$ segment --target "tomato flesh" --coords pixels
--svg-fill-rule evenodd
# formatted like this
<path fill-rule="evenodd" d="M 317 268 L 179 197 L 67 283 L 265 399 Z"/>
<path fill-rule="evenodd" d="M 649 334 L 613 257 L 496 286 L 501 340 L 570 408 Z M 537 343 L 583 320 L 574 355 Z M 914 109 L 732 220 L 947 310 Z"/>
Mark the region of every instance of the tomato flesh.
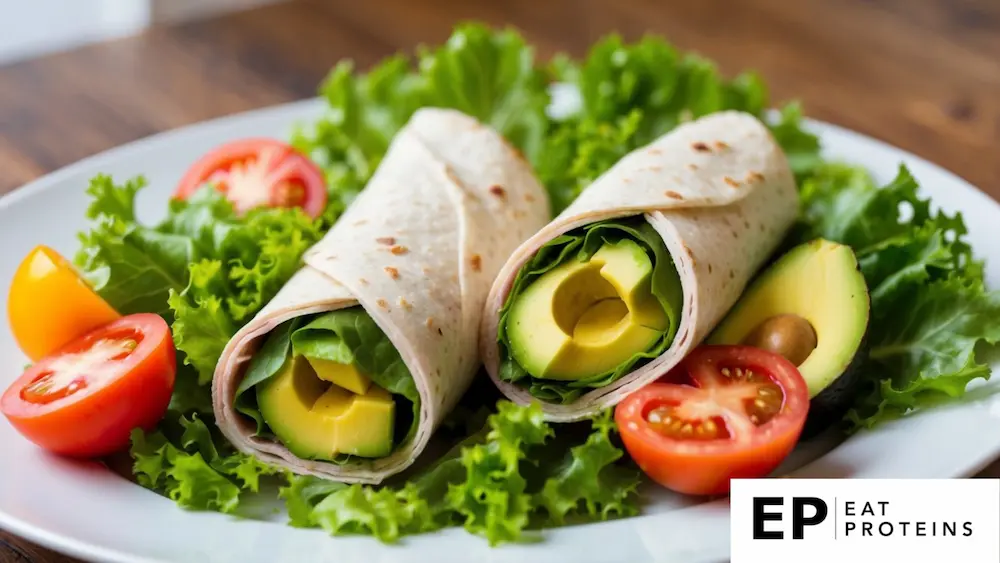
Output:
<path fill-rule="evenodd" d="M 124 449 L 128 444 L 133 428 L 151 429 L 161 419 L 167 408 L 173 388 L 176 369 L 176 353 L 168 327 L 161 317 L 151 314 L 138 314 L 122 318 L 86 334 L 30 367 L 0 397 L 0 411 L 21 434 L 39 446 L 60 454 L 82 457 L 99 457 Z"/>
<path fill-rule="evenodd" d="M 617 406 L 615 416 L 626 448 L 647 475 L 667 488 L 687 494 L 709 495 L 728 493 L 730 479 L 762 477 L 774 470 L 795 446 L 805 422 L 809 403 L 807 386 L 795 366 L 780 356 L 745 346 L 704 346 L 695 350 L 671 373 L 660 381 L 640 389 Z"/>
<path fill-rule="evenodd" d="M 238 212 L 242 213 L 260 207 L 301 208 L 312 217 L 318 217 L 323 211 L 328 200 L 323 172 L 312 161 L 289 145 L 275 139 L 245 139 L 223 145 L 206 154 L 194 164 L 182 179 L 175 194 L 176 199 L 186 199 L 207 184 L 225 194 Z"/>
<path fill-rule="evenodd" d="M 21 391 L 21 398 L 30 403 L 45 404 L 67 397 L 76 392 L 114 376 L 114 363 L 125 359 L 136 349 L 137 343 L 134 338 L 112 338 L 99 339 L 90 348 L 80 352 L 69 352 L 55 358 L 47 365 L 47 369 L 41 373 Z"/>

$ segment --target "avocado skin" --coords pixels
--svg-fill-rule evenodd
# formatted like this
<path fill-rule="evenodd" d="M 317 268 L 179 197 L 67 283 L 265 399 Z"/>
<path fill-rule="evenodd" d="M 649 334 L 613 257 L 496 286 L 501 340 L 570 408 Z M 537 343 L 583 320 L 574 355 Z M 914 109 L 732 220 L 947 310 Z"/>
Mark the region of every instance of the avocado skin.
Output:
<path fill-rule="evenodd" d="M 832 425 L 839 424 L 853 403 L 857 388 L 861 381 L 863 368 L 868 356 L 868 329 L 867 326 L 857 351 L 851 361 L 841 375 L 819 393 L 811 399 L 807 419 L 799 439 L 806 440 L 817 435 Z"/>
<path fill-rule="evenodd" d="M 868 316 L 865 328 L 854 356 L 842 374 L 819 393 L 811 399 L 806 422 L 799 439 L 805 440 L 815 436 L 832 425 L 840 423 L 854 401 L 857 391 L 862 379 L 863 368 L 867 361 L 870 348 L 869 343 L 871 320 L 871 295 L 869 290 L 867 294 Z M 856 271 L 861 272 L 860 261 Z"/>

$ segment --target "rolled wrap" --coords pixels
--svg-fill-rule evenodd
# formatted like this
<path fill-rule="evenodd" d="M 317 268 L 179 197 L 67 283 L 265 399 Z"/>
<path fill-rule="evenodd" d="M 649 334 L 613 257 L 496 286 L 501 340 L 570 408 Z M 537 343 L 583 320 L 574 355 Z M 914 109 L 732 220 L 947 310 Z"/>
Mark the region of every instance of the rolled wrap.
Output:
<path fill-rule="evenodd" d="M 550 213 L 546 193 L 521 155 L 496 132 L 458 111 L 427 108 L 419 110 L 396 136 L 368 185 L 326 236 L 304 254 L 305 265 L 256 316 L 231 339 L 220 358 L 213 380 L 213 407 L 220 430 L 241 451 L 258 456 L 262 461 L 294 471 L 345 482 L 377 483 L 409 466 L 425 447 L 431 434 L 469 385 L 480 365 L 476 336 L 484 301 L 496 273 L 515 247 L 547 222 Z M 395 346 L 414 379 L 421 401 L 417 430 L 410 442 L 397 445 L 388 457 L 369 460 L 353 459 L 344 465 L 300 459 L 278 442 L 254 435 L 257 426 L 234 409 L 234 396 L 251 357 L 269 332 L 291 318 L 335 310 L 360 304 Z"/>
<path fill-rule="evenodd" d="M 793 174 L 782 151 L 764 124 L 749 114 L 723 111 L 682 125 L 647 146 L 630 153 L 588 187 L 572 205 L 518 248 L 500 270 L 488 296 L 481 327 L 481 351 L 487 370 L 504 395 L 521 405 L 536 399 L 524 387 L 499 379 L 500 355 L 497 339 L 501 311 L 521 267 L 547 242 L 574 229 L 603 220 L 642 215 L 664 241 L 679 273 L 684 299 L 676 335 L 666 352 L 609 385 L 594 389 L 568 404 L 542 403 L 547 420 L 559 422 L 577 421 L 614 405 L 633 392 L 665 374 L 706 337 L 741 294 L 753 274 L 776 249 L 797 216 L 798 201 Z"/>

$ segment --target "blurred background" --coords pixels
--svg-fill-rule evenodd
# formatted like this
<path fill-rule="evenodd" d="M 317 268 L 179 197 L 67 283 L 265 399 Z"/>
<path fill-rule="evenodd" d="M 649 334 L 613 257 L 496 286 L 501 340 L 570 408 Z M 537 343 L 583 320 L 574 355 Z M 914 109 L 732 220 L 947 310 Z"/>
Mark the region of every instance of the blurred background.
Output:
<path fill-rule="evenodd" d="M 0 193 L 91 154 L 163 130 L 227 114 L 312 96 L 327 70 L 341 58 L 353 58 L 362 69 L 393 52 L 443 40 L 456 22 L 471 19 L 518 27 L 544 57 L 560 51 L 582 56 L 594 40 L 613 31 L 633 40 L 645 33 L 662 34 L 682 49 L 695 50 L 717 61 L 727 75 L 751 67 L 765 76 L 774 102 L 801 99 L 807 114 L 880 138 L 939 163 L 997 196 L 993 186 L 1000 175 L 1000 159 L 993 158 L 1000 135 L 1000 0 L 447 0 L 0 0 Z"/>

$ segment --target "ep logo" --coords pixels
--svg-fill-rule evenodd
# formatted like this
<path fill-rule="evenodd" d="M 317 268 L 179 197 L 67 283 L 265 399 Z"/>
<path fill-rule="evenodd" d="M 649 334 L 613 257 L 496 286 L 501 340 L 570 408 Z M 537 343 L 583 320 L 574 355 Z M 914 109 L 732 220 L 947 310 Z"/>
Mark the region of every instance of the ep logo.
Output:
<path fill-rule="evenodd" d="M 815 526 L 825 521 L 829 513 L 828 504 L 820 498 L 811 496 L 803 497 L 795 496 L 788 499 L 776 496 L 766 496 L 760 497 L 754 496 L 752 500 L 753 511 L 752 521 L 753 529 L 752 536 L 754 540 L 782 540 L 786 538 L 786 513 L 790 522 L 790 538 L 798 540 L 804 539 L 805 530 L 806 526 Z M 790 506 L 790 511 L 786 511 L 786 506 Z"/>

